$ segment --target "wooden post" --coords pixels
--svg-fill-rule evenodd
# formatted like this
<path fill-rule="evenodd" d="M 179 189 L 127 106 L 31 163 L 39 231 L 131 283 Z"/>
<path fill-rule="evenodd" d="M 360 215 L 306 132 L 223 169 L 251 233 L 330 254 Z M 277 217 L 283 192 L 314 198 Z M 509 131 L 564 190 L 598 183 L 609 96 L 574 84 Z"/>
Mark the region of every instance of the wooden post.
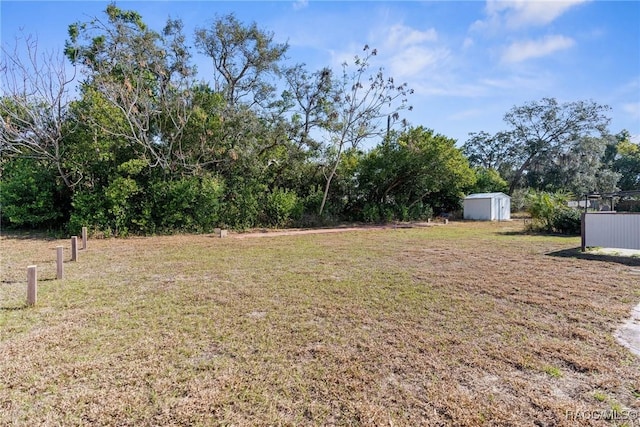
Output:
<path fill-rule="evenodd" d="M 64 268 L 63 259 L 64 247 L 62 246 L 58 246 L 56 247 L 57 259 L 57 264 L 56 277 L 58 280 L 62 280 L 64 275 Z"/>
<path fill-rule="evenodd" d="M 222 238 L 227 237 L 228 233 L 228 230 L 224 230 L 220 228 L 214 228 L 214 234 L 218 237 Z"/>
<path fill-rule="evenodd" d="M 82 241 L 83 245 L 82 249 L 85 250 L 87 249 L 87 227 L 82 227 Z"/>
<path fill-rule="evenodd" d="M 78 253 L 77 236 L 72 236 L 71 239 L 71 261 L 77 261 L 78 257 Z"/>
<path fill-rule="evenodd" d="M 37 301 L 37 266 L 33 265 L 27 267 L 27 280 L 28 284 L 27 291 L 27 305 L 31 306 L 35 305 Z"/>

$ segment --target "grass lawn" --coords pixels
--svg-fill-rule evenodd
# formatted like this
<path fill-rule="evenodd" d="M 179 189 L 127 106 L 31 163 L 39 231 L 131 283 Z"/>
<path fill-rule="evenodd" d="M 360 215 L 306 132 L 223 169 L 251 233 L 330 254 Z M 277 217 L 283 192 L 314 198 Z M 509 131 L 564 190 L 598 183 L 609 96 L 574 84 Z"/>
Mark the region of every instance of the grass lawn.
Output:
<path fill-rule="evenodd" d="M 240 239 L 191 236 L 91 240 L 77 263 L 65 262 L 65 280 L 55 280 L 55 247 L 70 242 L 4 234 L 0 242 L 0 425 L 119 425 L 204 425 L 522 426 L 637 425 L 640 408 L 640 360 L 615 341 L 613 333 L 640 300 L 640 276 L 632 274 L 640 260 L 578 257 L 579 238 L 522 235 L 517 223 L 451 223 L 445 226 Z M 26 308 L 26 266 L 38 264 L 38 305 Z"/>

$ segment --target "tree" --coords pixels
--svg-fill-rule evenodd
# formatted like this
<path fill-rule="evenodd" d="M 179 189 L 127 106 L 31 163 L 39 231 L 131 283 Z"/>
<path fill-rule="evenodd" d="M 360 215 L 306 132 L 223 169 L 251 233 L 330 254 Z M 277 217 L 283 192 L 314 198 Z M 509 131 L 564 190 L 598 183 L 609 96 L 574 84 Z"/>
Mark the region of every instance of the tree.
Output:
<path fill-rule="evenodd" d="M 623 131 L 616 136 L 618 140 L 616 147 L 616 153 L 613 162 L 613 169 L 621 175 L 621 177 L 618 184 L 621 190 L 625 191 L 634 190 L 640 190 L 640 144 L 631 142 L 630 135 L 627 131 Z"/>
<path fill-rule="evenodd" d="M 274 43 L 274 35 L 259 28 L 256 23 L 246 26 L 237 19 L 234 15 L 230 14 L 216 19 L 211 28 L 197 28 L 195 35 L 196 39 L 195 44 L 200 53 L 208 55 L 212 60 L 214 68 L 214 74 L 215 90 L 224 94 L 228 106 L 233 110 L 243 99 L 250 98 L 245 102 L 251 106 L 262 103 L 270 98 L 275 89 L 267 77 L 281 74 L 279 63 L 283 58 L 288 48 L 286 43 L 282 44 Z"/>
<path fill-rule="evenodd" d="M 472 191 L 474 193 L 508 192 L 508 185 L 507 181 L 503 179 L 497 171 L 492 168 L 476 167 L 474 168 L 476 175 L 476 183 Z"/>
<path fill-rule="evenodd" d="M 366 44 L 364 48 L 365 53 L 364 57 L 355 56 L 353 64 L 355 68 L 351 72 L 348 63 L 343 63 L 343 71 L 341 79 L 335 82 L 332 109 L 329 114 L 326 137 L 330 148 L 328 169 L 325 173 L 325 182 L 322 201 L 318 213 L 322 215 L 333 179 L 340 163 L 342 154 L 346 147 L 357 149 L 363 141 L 376 137 L 383 138 L 388 131 L 391 119 L 395 120 L 399 119 L 399 111 L 407 107 L 407 95 L 414 92 L 404 83 L 396 86 L 393 77 L 385 78 L 382 67 L 373 73 L 369 72 L 371 59 L 377 54 L 376 49 L 371 49 Z"/>
<path fill-rule="evenodd" d="M 498 171 L 503 170 L 507 170 L 511 168 L 514 155 L 514 148 L 511 140 L 513 136 L 508 132 L 499 132 L 494 135 L 483 131 L 476 133 L 469 133 L 470 137 L 462 147 L 464 153 L 472 166 L 476 166 L 485 169 L 492 169 Z"/>
<path fill-rule="evenodd" d="M 396 136 L 394 135 L 370 152 L 361 162 L 358 171 L 358 187 L 362 193 L 365 204 L 377 206 L 378 212 L 391 211 L 400 219 L 417 219 L 434 210 L 452 210 L 458 208 L 462 196 L 475 182 L 475 174 L 460 149 L 455 146 L 455 140 L 418 126 Z"/>
<path fill-rule="evenodd" d="M 84 86 L 90 86 L 115 107 L 120 116 L 115 122 L 118 126 L 111 126 L 107 123 L 95 121 L 91 123 L 117 138 L 124 138 L 137 148 L 138 156 L 147 161 L 149 165 L 167 170 L 187 166 L 182 148 L 182 134 L 191 114 L 190 102 L 195 70 L 189 63 L 190 55 L 182 32 L 183 26 L 180 20 L 168 20 L 161 34 L 150 30 L 137 12 L 121 10 L 111 3 L 106 9 L 107 21 L 95 18 L 85 23 L 76 23 L 69 26 L 69 39 L 66 44 L 65 53 L 72 63 L 81 65 L 86 76 Z"/>
<path fill-rule="evenodd" d="M 35 158 L 13 157 L 7 161 L 3 161 L 2 168 L 2 180 L 0 184 L 0 219 L 3 225 L 10 225 L 21 227 L 37 228 L 41 227 L 48 228 L 60 225 L 68 213 L 64 209 L 59 202 L 60 192 L 56 184 L 56 172 L 48 162 Z"/>
<path fill-rule="evenodd" d="M 81 171 L 69 164 L 65 155 L 65 139 L 74 129 L 75 124 L 69 120 L 69 112 L 74 84 L 75 68 L 70 74 L 64 64 L 64 58 L 55 52 L 39 52 L 37 40 L 29 36 L 23 39 L 23 48 L 17 41 L 15 48 L 12 52 L 1 46 L 2 56 L 0 60 L 0 85 L 2 92 L 0 96 L 0 156 L 16 156 L 33 158 L 39 160 L 33 164 L 44 164 L 45 168 L 52 167 L 67 189 L 72 190 L 82 178 Z"/>
<path fill-rule="evenodd" d="M 538 170 L 532 170 L 528 175 L 528 182 L 531 187 L 549 191 L 567 191 L 579 197 L 590 192 L 611 192 L 617 189 L 616 185 L 621 175 L 613 170 L 604 162 L 606 149 L 611 143 L 612 136 L 599 137 L 585 136 L 580 137 L 568 144 L 568 147 L 554 158 L 549 159 L 548 163 Z"/>
<path fill-rule="evenodd" d="M 609 110 L 608 106 L 597 104 L 591 101 L 579 101 L 560 104 L 553 98 L 544 98 L 540 101 L 528 103 L 522 106 L 513 108 L 504 117 L 505 122 L 511 126 L 511 139 L 515 169 L 510 181 L 510 194 L 529 171 L 541 168 L 551 161 L 568 152 L 577 139 L 592 136 L 603 136 L 607 134 L 607 127 L 610 120 L 604 113 Z"/>
<path fill-rule="evenodd" d="M 312 130 L 327 127 L 331 110 L 331 95 L 333 82 L 332 78 L 333 74 L 330 69 L 324 68 L 310 75 L 305 69 L 303 64 L 299 64 L 286 70 L 285 78 L 289 87 L 284 96 L 292 105 L 294 112 L 292 119 L 292 138 L 297 141 L 299 146 L 307 146 L 317 150 L 320 146 L 311 136 Z"/>
<path fill-rule="evenodd" d="M 615 176 L 608 173 L 602 162 L 609 139 L 607 128 L 610 119 L 604 114 L 609 110 L 608 106 L 597 104 L 591 101 L 579 101 L 560 104 L 553 98 L 543 98 L 542 100 L 515 107 L 505 114 L 504 119 L 509 126 L 509 130 L 500 132 L 492 136 L 485 132 L 473 134 L 463 147 L 473 165 L 496 169 L 509 183 L 510 195 L 518 186 L 527 186 L 539 189 L 554 191 L 578 180 L 582 182 L 573 189 L 577 191 L 594 186 L 611 187 L 611 182 L 615 187 Z M 589 175 L 602 177 L 600 184 L 585 181 Z"/>

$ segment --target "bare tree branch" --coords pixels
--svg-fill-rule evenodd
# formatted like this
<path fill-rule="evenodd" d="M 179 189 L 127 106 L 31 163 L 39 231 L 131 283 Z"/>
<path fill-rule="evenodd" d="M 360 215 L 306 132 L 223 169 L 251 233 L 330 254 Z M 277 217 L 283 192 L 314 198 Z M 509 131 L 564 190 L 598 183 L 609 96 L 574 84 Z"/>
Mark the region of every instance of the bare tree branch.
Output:
<path fill-rule="evenodd" d="M 73 96 L 75 73 L 75 66 L 69 77 L 64 58 L 59 52 L 39 52 L 37 40 L 29 35 L 21 39 L 17 39 L 13 50 L 9 51 L 5 45 L 1 46 L 0 73 L 1 96 L 0 103 L 0 123 L 2 127 L 0 135 L 0 155 L 26 156 L 47 161 L 55 167 L 60 177 L 68 188 L 73 189 L 82 178 L 77 172 L 70 171 L 64 164 L 64 137 L 74 129 L 69 119 L 69 111 Z"/>

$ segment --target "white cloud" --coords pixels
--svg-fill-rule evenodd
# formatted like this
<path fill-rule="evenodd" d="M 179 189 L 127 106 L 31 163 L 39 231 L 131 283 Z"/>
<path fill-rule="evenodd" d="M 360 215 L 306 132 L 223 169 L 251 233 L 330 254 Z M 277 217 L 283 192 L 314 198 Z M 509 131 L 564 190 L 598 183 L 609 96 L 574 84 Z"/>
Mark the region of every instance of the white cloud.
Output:
<path fill-rule="evenodd" d="M 567 49 L 573 46 L 576 42 L 572 39 L 561 35 L 547 36 L 538 40 L 528 40 L 515 42 L 508 46 L 503 53 L 502 58 L 503 62 L 512 63 L 521 62 L 531 58 L 543 57 L 558 51 Z"/>
<path fill-rule="evenodd" d="M 485 20 L 479 20 L 473 23 L 470 29 L 480 30 L 499 29 L 504 27 L 511 30 L 534 26 L 543 26 L 550 23 L 572 8 L 589 0 L 511 0 L 507 1 L 501 0 L 487 0 L 485 11 L 487 16 Z"/>
<path fill-rule="evenodd" d="M 626 103 L 621 105 L 622 110 L 627 114 L 633 118 L 635 120 L 640 120 L 640 102 L 633 102 L 631 103 Z"/>
<path fill-rule="evenodd" d="M 437 39 L 437 33 L 435 29 L 431 28 L 425 31 L 418 30 L 399 24 L 391 26 L 388 30 L 388 35 L 385 41 L 385 47 L 395 49 L 438 40 Z"/>
<path fill-rule="evenodd" d="M 306 8 L 308 5 L 308 0 L 295 0 L 293 3 L 293 8 L 294 10 L 298 10 Z"/>
<path fill-rule="evenodd" d="M 392 55 L 388 61 L 388 66 L 391 72 L 395 77 L 404 79 L 416 77 L 419 78 L 430 70 L 441 66 L 445 64 L 449 58 L 450 54 L 449 50 L 442 48 L 429 48 L 421 46 L 411 46 Z"/>
<path fill-rule="evenodd" d="M 403 79 L 409 79 L 420 78 L 427 70 L 447 61 L 450 55 L 448 48 L 435 45 L 438 39 L 438 35 L 435 29 L 431 28 L 420 30 L 401 24 L 396 24 L 380 29 L 371 36 L 375 43 L 379 43 L 381 47 L 380 51 L 381 60 L 394 78 Z M 381 33 L 385 36 L 380 37 Z"/>

